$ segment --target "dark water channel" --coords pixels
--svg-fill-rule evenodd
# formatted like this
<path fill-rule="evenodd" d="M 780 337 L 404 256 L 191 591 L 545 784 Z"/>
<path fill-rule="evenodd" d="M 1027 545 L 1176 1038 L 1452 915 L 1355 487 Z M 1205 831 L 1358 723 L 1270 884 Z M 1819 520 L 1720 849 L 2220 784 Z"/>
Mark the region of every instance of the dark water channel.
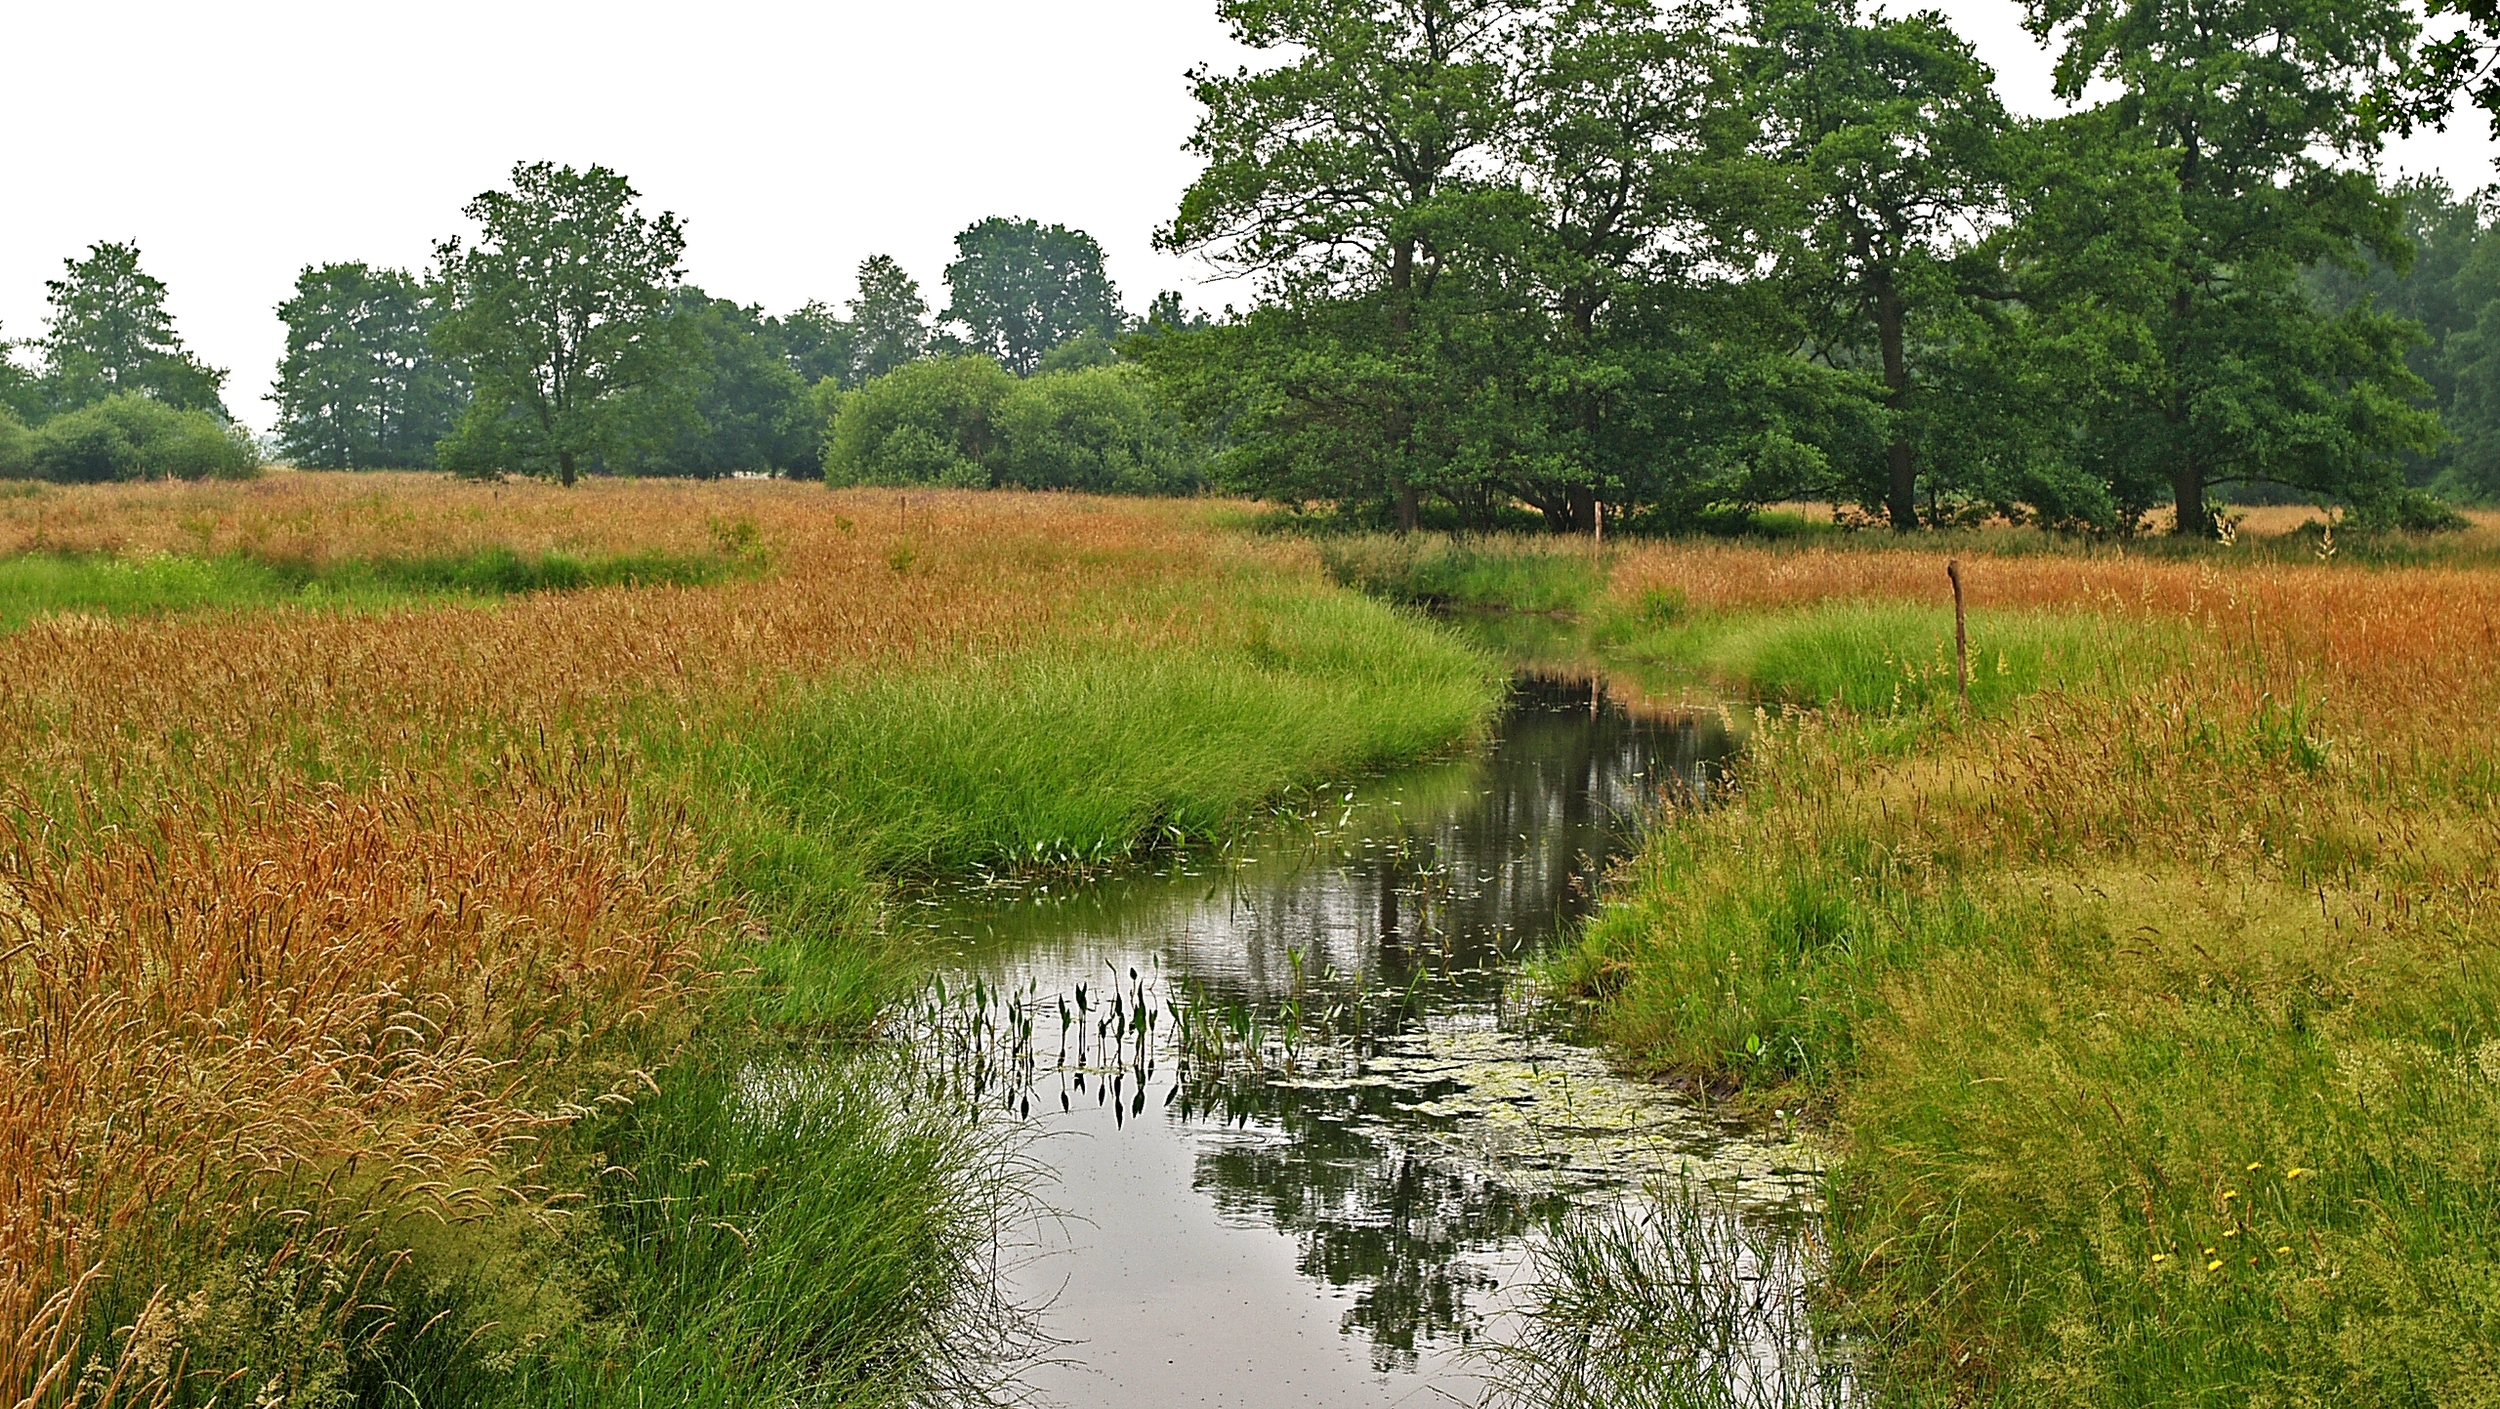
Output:
<path fill-rule="evenodd" d="M 1805 1151 L 1773 1135 L 1729 1129 L 1668 1089 L 1616 1078 L 1524 983 L 1519 965 L 1566 936 L 1662 797 L 1708 798 L 1732 741 L 1725 715 L 1635 709 L 1597 682 L 1525 675 L 1492 742 L 1467 756 L 1334 791 L 1251 830 L 1224 851 L 1086 884 L 995 884 L 915 901 L 906 913 L 958 952 L 947 995 L 921 1018 L 998 1118 L 1028 1123 L 1047 1207 L 1010 1275 L 1057 1348 L 1025 1381 L 1049 1400 L 1072 1405 L 1358 1405 L 1478 1402 L 1478 1348 L 1518 1295 L 1530 1237 L 1560 1208 L 1666 1179 L 1698 1183 L 1742 1207 L 1799 1207 L 1813 1189 Z"/>

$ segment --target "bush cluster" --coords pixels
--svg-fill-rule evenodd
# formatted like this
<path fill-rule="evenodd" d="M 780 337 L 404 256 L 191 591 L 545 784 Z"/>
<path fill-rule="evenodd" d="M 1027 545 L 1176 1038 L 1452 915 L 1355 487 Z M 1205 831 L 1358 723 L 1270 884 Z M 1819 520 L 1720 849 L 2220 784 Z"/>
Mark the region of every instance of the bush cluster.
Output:
<path fill-rule="evenodd" d="M 1094 365 L 1018 378 L 987 356 L 956 356 L 907 364 L 856 389 L 831 396 L 823 464 L 828 485 L 924 485 L 961 488 L 1003 487 L 1153 494 L 1189 493 L 1203 484 L 1203 452 L 1133 365 Z"/>
<path fill-rule="evenodd" d="M 148 396 L 122 393 L 52 418 L 30 429 L 5 409 L 0 409 L 0 477 L 70 483 L 168 479 L 198 480 L 248 478 L 261 470 L 261 456 L 245 431 L 208 412 L 178 409 Z"/>

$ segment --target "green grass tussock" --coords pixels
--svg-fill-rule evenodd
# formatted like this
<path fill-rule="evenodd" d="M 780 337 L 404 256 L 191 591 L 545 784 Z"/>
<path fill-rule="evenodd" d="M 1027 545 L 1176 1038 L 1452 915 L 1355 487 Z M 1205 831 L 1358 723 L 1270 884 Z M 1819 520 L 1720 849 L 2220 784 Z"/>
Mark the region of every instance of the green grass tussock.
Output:
<path fill-rule="evenodd" d="M 2389 721 L 2344 701 L 2334 719 L 2208 636 L 2067 634 L 2093 623 L 2044 620 L 2035 693 L 2009 689 L 1970 724 L 1945 719 L 1905 743 L 1867 646 L 1864 609 L 1815 609 L 1674 626 L 1690 656 L 1832 710 L 1778 719 L 1755 736 L 1737 801 L 1662 824 L 1556 975 L 1630 1064 L 1680 1074 L 1745 1106 L 1805 1107 L 1824 1123 L 1834 1152 L 1824 1322 L 1861 1356 L 1873 1402 L 2085 1406 L 2164 1404 L 2493 1404 L 2500 1377 L 2500 962 L 2488 940 L 2500 880 L 2473 746 L 2451 757 L 2362 734 Z M 2191 667 L 2190 639 L 2223 659 Z"/>
<path fill-rule="evenodd" d="M 87 1318 L 110 1343 L 115 1326 L 162 1345 L 169 1406 L 269 1403 L 328 1405 L 606 1406 L 891 1405 L 976 1400 L 1022 1343 L 1022 1316 L 993 1295 L 1000 1211 L 1015 1207 L 1016 1158 L 950 1098 L 913 1099 L 912 1075 L 897 1064 L 785 1043 L 735 1022 L 736 999 L 640 1099 L 563 1133 L 550 1150 L 589 1197 L 553 1219 L 510 1215 L 445 1225 L 420 1217 L 308 1242 L 281 1213 L 203 1263 L 179 1227 L 156 1230 L 150 1259 L 124 1258 Z"/>
<path fill-rule="evenodd" d="M 374 610 L 442 597 L 484 597 L 617 586 L 698 585 L 720 581 L 749 568 L 734 557 L 656 552 L 579 555 L 552 553 L 526 557 L 500 546 L 468 554 L 314 564 L 241 554 L 137 556 L 29 554 L 0 558 L 0 629 L 13 629 L 37 617 L 72 612 L 120 616 L 295 605 L 346 610 Z"/>
<path fill-rule="evenodd" d="M 1014 1311 L 995 1302 L 991 1280 L 1001 1210 L 1013 1206 L 1013 1157 L 949 1098 L 914 1099 L 911 1075 L 883 1057 L 842 1058 L 804 1045 L 708 1041 L 670 1067 L 658 1093 L 587 1133 L 601 1168 L 591 1209 L 577 1238 L 603 1314 L 519 1365 L 497 1396 L 512 1405 L 873 1405 L 928 1402 L 995 1376 L 1018 1324 Z"/>
<path fill-rule="evenodd" d="M 712 786 L 774 820 L 755 864 L 788 869 L 813 843 L 873 874 L 932 873 L 978 866 L 1099 864 L 1150 846 L 1212 836 L 1252 804 L 1291 788 L 1387 765 L 1448 747 L 1480 728 L 1499 698 L 1499 676 L 1488 660 L 1426 624 L 1372 602 L 1304 590 L 1252 593 L 1226 639 L 1153 651 L 1101 646 L 911 675 L 827 682 L 795 691 L 768 725 L 715 748 L 700 763 Z"/>
<path fill-rule="evenodd" d="M 1941 715 L 1959 708 L 1952 609 L 1876 603 L 1832 602 L 1768 613 L 1691 612 L 1669 599 L 1646 602 L 1638 613 L 1600 627 L 1611 651 L 1627 658 L 1694 670 L 1755 699 L 1812 708 L 1835 708 L 1859 715 Z M 2115 622 L 2084 613 L 1998 610 L 1968 614 L 1970 708 L 1985 716 L 2042 689 L 2088 687 L 2124 669 L 2144 670 L 2175 655 L 2176 646 L 2150 625 Z"/>
<path fill-rule="evenodd" d="M 1862 1026 L 1882 1010 L 1886 985 L 1942 948 L 1984 943 L 1996 919 L 1956 894 L 1931 895 L 1884 884 L 1887 861 L 1871 836 L 1818 837 L 1810 849 L 1696 824 L 1657 838 L 1630 866 L 1617 900 L 1589 923 L 1577 944 L 1555 960 L 1555 975 L 1567 989 L 1602 1001 L 1598 1026 L 1610 1044 L 1646 1070 L 1686 1074 L 1716 1087 L 1797 1082 L 1825 1091 L 1854 1068 Z M 1766 854 L 1778 857 L 1776 874 L 1761 874 Z"/>

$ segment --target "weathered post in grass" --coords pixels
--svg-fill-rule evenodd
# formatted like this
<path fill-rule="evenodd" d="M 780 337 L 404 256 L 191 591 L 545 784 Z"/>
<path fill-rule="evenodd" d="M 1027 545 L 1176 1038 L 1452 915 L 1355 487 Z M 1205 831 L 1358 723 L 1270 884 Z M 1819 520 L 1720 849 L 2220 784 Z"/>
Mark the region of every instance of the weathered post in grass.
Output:
<path fill-rule="evenodd" d="M 1955 607 L 1957 684 L 1961 708 L 1967 714 L 1969 707 L 1969 684 L 1966 619 L 1963 582 L 1957 559 L 1948 559 L 1947 574 L 1952 586 Z"/>

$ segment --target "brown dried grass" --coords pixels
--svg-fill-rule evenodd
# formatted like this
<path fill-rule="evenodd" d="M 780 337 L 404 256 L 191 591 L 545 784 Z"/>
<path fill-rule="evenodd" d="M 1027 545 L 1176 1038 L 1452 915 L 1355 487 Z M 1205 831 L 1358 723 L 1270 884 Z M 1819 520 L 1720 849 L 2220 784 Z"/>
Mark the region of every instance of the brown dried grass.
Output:
<path fill-rule="evenodd" d="M 295 791 L 177 811 L 66 850 L 22 804 L 0 827 L 0 1004 L 8 1023 L 0 1089 L 0 1382 L 10 1402 L 46 1402 L 47 1381 L 74 1359 L 83 1284 L 125 1228 L 226 1230 L 279 1189 L 307 1233 L 353 1223 L 366 1209 L 467 1218 L 535 1195 L 535 1143 L 601 1095 L 632 1087 L 636 1073 L 608 1069 L 621 1035 L 672 1017 L 720 920 L 700 903 L 699 848 L 671 819 L 636 818 L 615 781 L 576 776 L 543 779 L 493 802 L 416 783 L 350 796 Z"/>
<path fill-rule="evenodd" d="M 1061 631 L 1182 638 L 1200 626 L 1164 590 L 1260 555 L 1271 561 L 1294 550 L 1224 541 L 1202 527 L 1195 506 L 1037 497 L 829 492 L 790 484 L 600 484 L 573 503 L 543 486 L 463 486 L 432 477 L 297 474 L 277 483 L 82 495 L 86 541 L 127 552 L 158 548 L 185 506 L 211 504 L 223 523 L 306 522 L 282 547 L 318 560 L 353 555 L 385 543 L 408 553 L 500 546 L 624 551 L 708 539 L 710 520 L 744 517 L 755 524 L 774 567 L 766 579 L 699 588 L 606 589 L 371 614 L 252 610 L 137 621 L 55 616 L 0 640 L 0 768 L 19 777 L 79 778 L 108 793 L 207 776 L 229 786 L 300 775 L 308 750 L 446 765 L 455 757 L 491 760 L 516 740 L 611 728 L 630 705 L 729 716 L 756 708 L 787 681 L 851 669 L 899 670 L 950 655 L 1005 653 Z M 498 538 L 485 510 L 511 511 L 517 532 Z M 320 515 L 339 511 L 333 534 Z"/>
<path fill-rule="evenodd" d="M 2186 689 L 2223 688 L 2243 711 L 2267 693 L 2288 701 L 2294 692 L 2343 721 L 2375 733 L 2485 732 L 2500 710 L 2500 573 L 2478 569 L 2177 560 L 2124 556 L 2034 554 L 1962 558 L 1971 608 L 2053 610 L 2178 625 L 2196 642 L 2193 670 L 2177 684 Z M 1620 604 L 1635 605 L 1649 592 L 1672 591 L 1701 607 L 1734 610 L 1797 608 L 1832 602 L 1895 601 L 1950 605 L 1945 551 L 1784 548 L 1737 544 L 1663 544 L 1627 548 L 1616 562 L 1609 589 Z"/>
<path fill-rule="evenodd" d="M 147 1228 L 225 1229 L 283 1190 L 304 1238 L 331 1242 L 385 1210 L 464 1218 L 544 1200 L 535 1153 L 543 1136 L 636 1080 L 630 1057 L 678 1022 L 730 915 L 707 908 L 703 846 L 639 788 L 628 738 L 637 720 L 712 728 L 754 713 L 794 679 L 903 670 L 1066 638 L 1184 640 L 1205 626 L 1176 587 L 1301 552 L 1212 534 L 1196 506 L 1012 496 L 849 493 L 778 484 L 461 485 L 431 477 L 286 474 L 239 486 L 94 486 L 0 507 L 0 550 L 253 552 L 314 560 L 474 551 L 702 551 L 721 522 L 752 521 L 773 565 L 765 577 L 702 588 L 611 589 L 366 614 L 260 609 L 141 620 L 54 617 L 0 640 L 0 1181 L 0 1405 L 73 1403 L 86 1291 L 118 1241 Z M 167 1382 L 149 1368 L 131 1336 L 115 1393 L 147 1399 Z"/>
<path fill-rule="evenodd" d="M 2140 1398 L 2373 1403 L 2399 1386 L 2489 1382 L 2493 1173 L 2488 1049 L 2500 992 L 2500 570 L 2268 560 L 1963 552 L 1975 619 L 1975 655 L 2043 612 L 2108 622 L 2109 662 L 1973 719 L 1944 700 L 1911 718 L 1810 711 L 1764 730 L 1749 753 L 1742 804 L 1683 817 L 1631 868 L 1573 972 L 1632 1056 L 1707 1079 L 1760 1083 L 1745 1099 L 1825 1114 L 1837 1165 L 1829 1307 L 1938 1402 L 2106 1403 L 2113 1384 Z M 1869 599 L 1951 609 L 1944 551 L 1710 544 L 1627 547 L 1611 585 L 1627 610 L 1662 592 L 1766 633 L 1765 615 L 1810 625 Z M 2294 1169 L 2322 1176 L 2258 1213 L 2243 1194 Z"/>

